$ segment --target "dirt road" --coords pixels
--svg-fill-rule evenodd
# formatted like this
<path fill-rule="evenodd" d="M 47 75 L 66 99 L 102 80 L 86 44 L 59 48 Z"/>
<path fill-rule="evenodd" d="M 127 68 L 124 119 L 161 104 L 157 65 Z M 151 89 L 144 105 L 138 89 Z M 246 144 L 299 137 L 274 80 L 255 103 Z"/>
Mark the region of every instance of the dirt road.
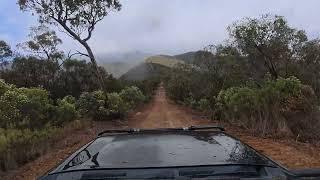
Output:
<path fill-rule="evenodd" d="M 136 112 L 130 116 L 128 123 L 128 127 L 139 128 L 157 128 L 180 127 L 185 127 L 193 125 L 203 125 L 213 123 L 208 120 L 202 119 L 198 116 L 187 113 L 183 107 L 180 107 L 172 103 L 167 99 L 164 88 L 160 86 L 155 95 L 154 101 L 150 104 L 141 111 Z"/>
<path fill-rule="evenodd" d="M 168 100 L 163 87 L 159 87 L 153 101 L 143 107 L 138 108 L 135 112 L 130 113 L 128 120 L 122 123 L 112 122 L 95 122 L 92 127 L 81 131 L 69 132 L 73 134 L 63 139 L 48 153 L 34 161 L 29 163 L 15 171 L 10 173 L 5 179 L 34 179 L 43 174 L 52 168 L 62 160 L 68 156 L 73 152 L 94 138 L 97 133 L 103 129 L 118 128 L 146 128 L 185 127 L 193 125 L 212 125 L 218 123 L 204 118 L 194 113 L 189 109 L 175 104 Z M 255 148 L 259 151 L 269 156 L 273 159 L 290 168 L 297 168 L 316 167 L 320 168 L 320 148 L 308 144 L 295 142 L 283 139 L 269 139 L 254 137 L 248 133 L 235 127 L 228 126 L 226 131 L 238 137 L 242 140 Z"/>

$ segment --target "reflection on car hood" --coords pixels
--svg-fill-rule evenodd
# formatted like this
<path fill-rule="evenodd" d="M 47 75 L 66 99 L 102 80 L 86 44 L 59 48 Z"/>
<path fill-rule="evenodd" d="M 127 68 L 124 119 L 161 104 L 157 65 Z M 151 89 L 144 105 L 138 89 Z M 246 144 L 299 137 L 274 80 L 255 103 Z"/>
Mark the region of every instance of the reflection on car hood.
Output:
<path fill-rule="evenodd" d="M 118 134 L 114 135 L 99 137 L 91 143 L 71 156 L 63 163 L 50 173 L 73 170 L 103 168 L 132 168 L 155 167 L 166 167 L 187 166 L 210 165 L 241 164 L 273 165 L 273 163 L 264 157 L 258 154 L 252 149 L 239 141 L 222 132 L 192 131 L 181 132 L 166 132 Z"/>

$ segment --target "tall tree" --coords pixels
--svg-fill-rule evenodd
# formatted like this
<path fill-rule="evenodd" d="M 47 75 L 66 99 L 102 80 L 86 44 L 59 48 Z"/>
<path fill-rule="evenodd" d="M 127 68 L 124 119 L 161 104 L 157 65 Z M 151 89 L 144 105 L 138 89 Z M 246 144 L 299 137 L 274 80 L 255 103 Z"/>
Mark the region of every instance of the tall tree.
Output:
<path fill-rule="evenodd" d="M 0 40 L 0 67 L 2 70 L 3 66 L 7 65 L 8 61 L 7 62 L 8 58 L 8 57 L 12 56 L 13 53 L 10 46 L 4 41 L 2 40 Z"/>
<path fill-rule="evenodd" d="M 265 66 L 268 70 L 271 75 L 274 79 L 278 78 L 280 69 L 284 68 L 286 73 L 287 64 L 295 55 L 301 43 L 307 41 L 307 37 L 304 31 L 294 29 L 290 27 L 285 19 L 281 16 L 264 15 L 259 18 L 247 18 L 228 27 L 229 32 L 232 38 L 234 38 L 235 43 L 244 55 L 248 55 L 252 61 L 257 61 L 262 60 Z"/>
<path fill-rule="evenodd" d="M 97 23 L 101 21 L 104 17 L 108 15 L 110 11 L 119 11 L 121 8 L 121 3 L 117 0 L 18 0 L 18 3 L 21 9 L 25 11 L 30 11 L 33 13 L 38 15 L 40 23 L 53 24 L 58 24 L 64 29 L 67 34 L 77 41 L 86 49 L 87 53 L 77 52 L 81 55 L 86 56 L 91 60 L 92 64 L 96 71 L 96 74 L 99 80 L 101 88 L 103 87 L 103 81 L 101 76 L 99 70 L 95 57 L 87 41 L 90 40 Z"/>
<path fill-rule="evenodd" d="M 36 27 L 32 27 L 31 30 L 30 34 L 28 36 L 32 39 L 22 44 L 18 44 L 18 47 L 20 47 L 29 52 L 34 54 L 40 58 L 44 58 L 48 60 L 55 61 L 62 58 L 63 56 L 63 52 L 58 50 L 57 46 L 61 44 L 62 40 L 58 38 L 55 32 L 48 29 L 48 27 L 44 26 L 40 26 Z"/>

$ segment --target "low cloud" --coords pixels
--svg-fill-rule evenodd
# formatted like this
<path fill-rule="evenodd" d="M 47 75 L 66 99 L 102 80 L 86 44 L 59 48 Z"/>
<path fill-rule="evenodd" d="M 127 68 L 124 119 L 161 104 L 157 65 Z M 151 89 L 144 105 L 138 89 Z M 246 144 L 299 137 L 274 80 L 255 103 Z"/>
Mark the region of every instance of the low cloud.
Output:
<path fill-rule="evenodd" d="M 173 54 L 200 49 L 208 44 L 221 42 L 228 37 L 226 27 L 235 21 L 245 17 L 250 17 L 257 16 L 268 13 L 281 15 L 285 16 L 293 27 L 306 30 L 307 34 L 313 38 L 318 37 L 320 30 L 320 26 L 318 18 L 320 14 L 318 10 L 320 1 L 314 0 L 304 1 L 284 0 L 280 1 L 276 0 L 263 1 L 249 0 L 226 0 L 222 1 L 204 0 L 142 0 L 136 1 L 122 0 L 123 9 L 119 12 L 113 12 L 102 21 L 97 27 L 93 37 L 89 42 L 96 53 L 113 53 L 133 51 L 142 51 L 157 54 Z M 18 8 L 14 8 L 10 14 L 13 26 L 21 29 L 20 34 L 6 33 L 7 36 L 13 36 L 14 42 L 18 41 L 27 35 L 28 29 L 36 19 L 28 16 L 26 21 L 21 19 L 21 15 Z M 63 48 L 66 52 L 71 49 L 82 49 L 71 38 L 59 32 L 64 42 Z M 12 0 L 5 0 L 6 5 L 12 8 Z M 2 11 L 0 16 L 2 19 L 7 12 Z M 20 22 L 16 20 L 20 18 Z"/>

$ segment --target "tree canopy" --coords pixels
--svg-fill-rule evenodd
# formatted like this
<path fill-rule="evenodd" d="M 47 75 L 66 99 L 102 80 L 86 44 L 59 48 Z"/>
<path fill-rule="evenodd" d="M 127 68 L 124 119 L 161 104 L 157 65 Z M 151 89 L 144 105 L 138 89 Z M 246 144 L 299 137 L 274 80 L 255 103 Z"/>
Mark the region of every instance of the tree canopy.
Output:
<path fill-rule="evenodd" d="M 7 58 L 11 56 L 12 56 L 13 53 L 10 46 L 4 41 L 2 40 L 0 40 L 0 66 L 1 68 L 7 64 Z"/>
<path fill-rule="evenodd" d="M 259 18 L 246 18 L 240 21 L 236 22 L 230 26 L 228 28 L 230 35 L 234 40 L 236 45 L 244 55 L 248 55 L 251 60 L 254 61 L 263 60 L 260 64 L 264 64 L 267 69 L 274 79 L 278 78 L 279 74 L 279 70 L 282 68 L 286 69 L 287 65 L 291 58 L 295 56 L 297 51 L 301 46 L 303 42 L 307 41 L 307 37 L 304 31 L 295 29 L 290 27 L 284 17 L 280 16 L 264 15 Z"/>
<path fill-rule="evenodd" d="M 62 58 L 63 56 L 63 52 L 58 50 L 57 46 L 61 44 L 62 40 L 56 35 L 55 31 L 49 30 L 48 27 L 42 26 L 38 26 L 40 27 L 32 27 L 31 30 L 30 34 L 28 35 L 31 40 L 27 41 L 24 43 L 17 45 L 25 50 L 41 58 L 45 58 L 48 60 L 57 60 Z"/>
<path fill-rule="evenodd" d="M 100 82 L 100 86 L 103 87 L 103 81 L 97 65 L 95 57 L 87 41 L 90 40 L 97 23 L 99 22 L 112 11 L 119 11 L 121 8 L 121 3 L 117 0 L 18 0 L 18 4 L 22 10 L 31 12 L 38 15 L 38 19 L 41 24 L 51 24 L 60 25 L 64 29 L 65 33 L 77 41 L 86 49 L 87 53 L 85 53 L 78 51 L 77 54 L 88 57 L 91 61 L 93 66 L 96 70 L 96 74 Z"/>

